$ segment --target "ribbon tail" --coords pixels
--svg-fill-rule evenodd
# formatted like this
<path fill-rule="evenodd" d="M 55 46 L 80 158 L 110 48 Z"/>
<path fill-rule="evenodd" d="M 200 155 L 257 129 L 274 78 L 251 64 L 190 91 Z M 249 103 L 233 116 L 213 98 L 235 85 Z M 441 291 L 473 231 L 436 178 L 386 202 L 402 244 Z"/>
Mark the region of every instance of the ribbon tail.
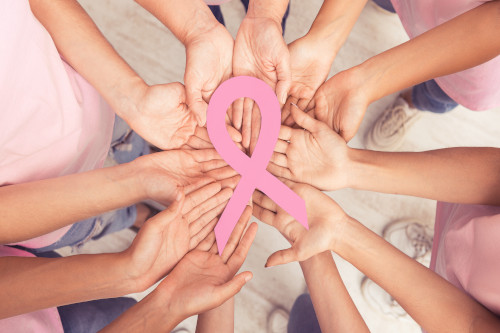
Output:
<path fill-rule="evenodd" d="M 243 177 L 242 177 L 233 194 L 214 229 L 219 253 L 221 255 L 228 241 L 231 234 L 243 212 L 247 203 L 249 200 L 255 188 L 253 184 Z"/>
<path fill-rule="evenodd" d="M 258 188 L 289 214 L 293 217 L 307 229 L 309 229 L 307 215 L 306 205 L 304 200 L 277 178 L 266 170 L 261 174 L 262 178 L 260 179 Z"/>

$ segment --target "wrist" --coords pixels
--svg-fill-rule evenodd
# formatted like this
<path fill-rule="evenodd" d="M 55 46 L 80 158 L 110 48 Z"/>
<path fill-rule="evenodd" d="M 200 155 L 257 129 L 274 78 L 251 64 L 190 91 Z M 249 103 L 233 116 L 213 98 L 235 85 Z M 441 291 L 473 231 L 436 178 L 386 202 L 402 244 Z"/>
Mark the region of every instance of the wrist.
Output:
<path fill-rule="evenodd" d="M 358 78 L 364 82 L 359 86 L 364 92 L 368 99 L 368 105 L 375 101 L 393 92 L 392 91 L 388 91 L 386 85 L 383 83 L 385 82 L 384 78 L 387 74 L 388 68 L 379 62 L 377 56 L 375 56 L 356 66 L 352 68 L 353 71 Z"/>
<path fill-rule="evenodd" d="M 205 6 L 206 8 L 194 10 L 190 20 L 185 25 L 188 29 L 178 36 L 179 39 L 183 44 L 186 48 L 200 38 L 208 38 L 207 36 L 211 33 L 215 32 L 221 28 L 226 29 L 215 18 L 209 9 Z"/>
<path fill-rule="evenodd" d="M 110 100 L 110 105 L 117 115 L 130 124 L 134 120 L 131 120 L 139 114 L 139 104 L 146 91 L 148 86 L 138 75 L 132 76 L 126 79 L 122 79 L 113 87 Z"/>
<path fill-rule="evenodd" d="M 336 224 L 335 232 L 333 234 L 330 244 L 330 250 L 336 253 L 345 259 L 348 254 L 352 249 L 353 244 L 359 243 L 357 239 L 359 230 L 360 223 L 355 219 L 346 214 L 344 214 L 341 218 L 340 222 Z"/>
<path fill-rule="evenodd" d="M 254 0 L 250 0 L 248 10 L 245 18 L 263 18 L 270 19 L 277 23 L 281 26 L 282 20 L 288 6 L 289 1 L 279 0 L 274 1 Z"/>

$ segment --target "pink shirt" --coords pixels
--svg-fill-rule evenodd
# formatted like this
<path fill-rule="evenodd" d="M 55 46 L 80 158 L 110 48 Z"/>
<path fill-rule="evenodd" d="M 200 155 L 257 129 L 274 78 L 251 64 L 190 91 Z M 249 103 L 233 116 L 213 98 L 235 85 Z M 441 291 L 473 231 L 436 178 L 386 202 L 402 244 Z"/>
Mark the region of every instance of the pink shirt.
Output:
<path fill-rule="evenodd" d="M 0 43 L 2 50 L 0 54 L 0 100 L 2 104 L 0 115 L 0 185 L 15 184 L 66 175 L 95 169 L 102 166 L 110 145 L 114 115 L 112 111 L 103 101 L 95 89 L 62 60 L 49 34 L 32 14 L 27 0 L 1 0 L 0 6 Z M 20 243 L 28 247 L 41 247 L 49 245 L 58 240 L 71 227 L 69 226 L 43 236 Z"/>
<path fill-rule="evenodd" d="M 481 65 L 454 74 L 436 78 L 436 81 L 443 90 L 453 99 L 458 103 L 472 110 L 481 110 L 490 109 L 494 107 L 500 106 L 500 56 L 497 57 Z M 391 0 L 394 7 L 401 20 L 404 27 L 411 39 L 437 26 L 488 1 L 465 0 Z"/>
<path fill-rule="evenodd" d="M 439 202 L 437 207 L 434 239 L 431 262 L 431 269 L 471 296 L 495 314 L 500 317 L 500 207 L 477 205 L 466 205 L 445 203 Z"/>

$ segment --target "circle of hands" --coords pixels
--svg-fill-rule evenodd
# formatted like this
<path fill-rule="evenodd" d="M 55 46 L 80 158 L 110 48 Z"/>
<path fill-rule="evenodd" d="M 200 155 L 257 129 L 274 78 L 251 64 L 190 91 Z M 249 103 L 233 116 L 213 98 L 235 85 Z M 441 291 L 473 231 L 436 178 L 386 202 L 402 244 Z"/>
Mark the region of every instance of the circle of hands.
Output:
<path fill-rule="evenodd" d="M 171 305 L 180 317 L 187 317 L 217 307 L 236 294 L 253 275 L 249 272 L 237 273 L 244 261 L 257 231 L 257 223 L 248 224 L 251 215 L 276 228 L 291 244 L 291 248 L 271 254 L 265 266 L 272 266 L 309 258 L 334 246 L 333 236 L 340 233 L 347 216 L 337 204 L 321 191 L 338 189 L 347 186 L 349 153 L 346 141 L 354 136 L 363 115 L 358 110 L 365 110 L 368 103 L 360 94 L 352 94 L 355 81 L 340 73 L 325 82 L 333 60 L 325 60 L 315 43 L 304 37 L 286 45 L 279 22 L 268 19 L 244 18 L 235 41 L 221 24 L 186 44 L 185 86 L 175 83 L 150 86 L 140 91 L 134 117 L 127 119 L 132 128 L 147 140 L 165 151 L 141 157 L 134 161 L 140 172 L 140 181 L 146 197 L 170 207 L 145 222 L 130 248 L 122 253 L 128 260 L 127 274 L 135 281 L 138 290 L 144 290 L 166 276 L 154 292 L 179 304 Z M 206 127 L 206 109 L 211 96 L 220 84 L 232 76 L 254 76 L 264 81 L 274 89 L 282 108 L 282 125 L 277 143 L 267 170 L 277 177 L 306 201 L 309 225 L 308 231 L 265 195 L 256 189 L 251 205 L 245 209 L 222 254 L 217 253 L 214 228 L 241 177 L 218 154 L 210 141 Z M 260 129 L 260 111 L 251 99 L 238 99 L 228 109 L 226 120 L 227 130 L 236 145 L 250 156 L 253 151 Z"/>

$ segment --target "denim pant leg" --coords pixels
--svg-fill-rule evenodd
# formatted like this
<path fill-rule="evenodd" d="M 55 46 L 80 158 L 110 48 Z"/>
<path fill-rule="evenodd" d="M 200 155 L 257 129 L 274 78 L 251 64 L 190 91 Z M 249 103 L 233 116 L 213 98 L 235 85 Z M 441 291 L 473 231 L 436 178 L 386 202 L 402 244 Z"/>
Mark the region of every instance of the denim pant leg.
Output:
<path fill-rule="evenodd" d="M 396 12 L 390 0 L 373 0 L 378 6 L 390 12 L 394 13 Z"/>
<path fill-rule="evenodd" d="M 72 304 L 64 306 L 57 307 L 65 333 L 93 333 L 99 331 L 109 324 L 129 308 L 137 303 L 134 299 L 127 297 L 118 297 L 120 298 L 104 299 Z"/>
<path fill-rule="evenodd" d="M 209 7 L 212 12 L 217 20 L 217 21 L 223 25 L 225 25 L 225 22 L 219 5 L 213 5 L 215 6 L 210 5 Z M 290 2 L 283 17 L 281 25 L 282 25 L 283 35 L 285 31 L 286 22 L 289 14 L 290 4 Z M 241 0 L 241 1 L 245 8 L 245 11 L 248 11 L 249 1 L 250 0 Z"/>
<path fill-rule="evenodd" d="M 412 90 L 412 101 L 416 108 L 420 110 L 430 111 L 436 113 L 444 113 L 449 111 L 455 108 L 458 104 L 445 93 L 438 85 L 435 80 L 429 80 L 413 87 Z"/>
<path fill-rule="evenodd" d="M 321 331 L 310 296 L 307 294 L 301 294 L 296 300 L 292 308 L 290 315 L 287 332 L 290 333 L 321 333 Z"/>

